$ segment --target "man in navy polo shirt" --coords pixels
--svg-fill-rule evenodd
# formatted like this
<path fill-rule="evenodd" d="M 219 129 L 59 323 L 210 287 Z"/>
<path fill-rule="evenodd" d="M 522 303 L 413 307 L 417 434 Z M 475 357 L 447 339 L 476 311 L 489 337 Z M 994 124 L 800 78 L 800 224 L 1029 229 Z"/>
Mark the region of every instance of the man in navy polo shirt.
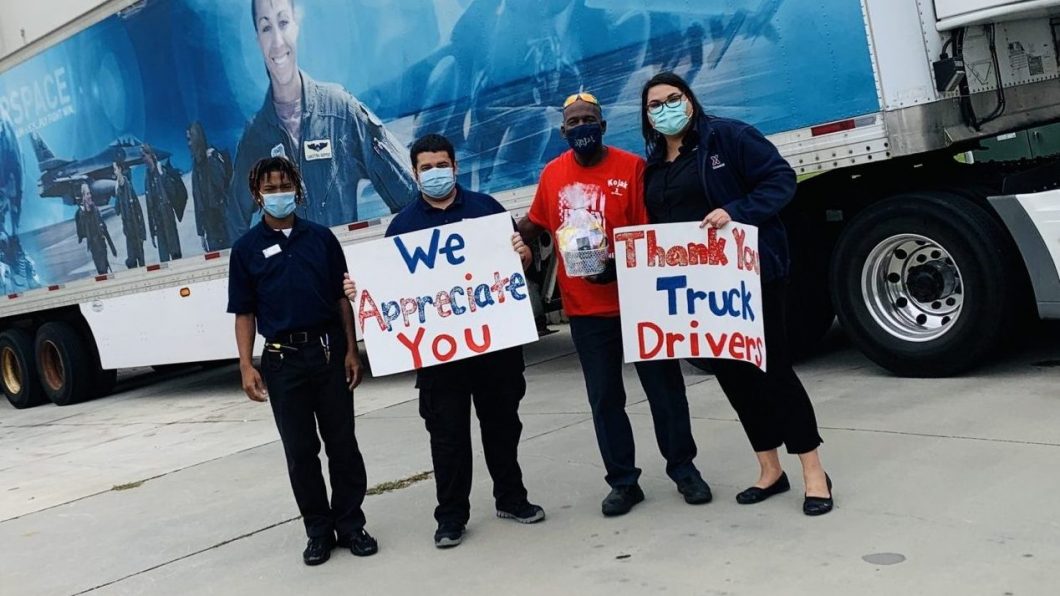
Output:
<path fill-rule="evenodd" d="M 360 383 L 362 373 L 355 341 L 352 307 L 343 295 L 342 282 L 348 268 L 338 239 L 327 228 L 295 216 L 296 209 L 304 203 L 302 180 L 295 166 L 284 157 L 261 159 L 252 169 L 249 180 L 251 194 L 264 212 L 262 221 L 244 234 L 234 245 L 230 258 L 228 312 L 236 314 L 236 333 L 244 391 L 252 401 L 270 401 L 287 460 L 290 481 L 309 539 L 302 558 L 307 565 L 326 563 L 335 544 L 349 547 L 355 556 L 368 556 L 378 551 L 377 543 L 364 529 L 365 517 L 361 507 L 367 486 L 364 463 L 354 435 L 353 389 Z M 326 448 L 332 493 L 329 503 L 319 459 L 318 427 Z M 254 368 L 252 360 L 255 326 L 266 342 L 261 361 L 262 375 Z"/>
<path fill-rule="evenodd" d="M 488 470 L 493 480 L 497 516 L 527 524 L 543 520 L 546 514 L 542 508 L 529 502 L 517 458 L 517 450 L 522 427 L 518 414 L 518 406 L 525 393 L 524 362 L 521 346 L 422 369 L 416 373 L 420 412 L 429 433 L 438 500 L 435 515 L 438 525 L 434 538 L 437 548 L 455 547 L 462 541 L 470 514 L 470 495 L 472 479 L 472 454 L 470 430 L 470 408 L 473 400 L 481 428 L 483 448 Z M 388 237 L 504 212 L 504 208 L 491 196 L 466 190 L 455 183 L 456 163 L 453 145 L 444 137 L 433 133 L 418 139 L 411 147 L 410 155 L 421 196 L 394 217 L 385 233 Z M 531 254 L 517 233 L 513 235 L 513 248 L 519 254 L 525 268 L 530 262 Z M 352 300 L 355 294 L 353 283 L 346 279 L 346 296 Z"/>

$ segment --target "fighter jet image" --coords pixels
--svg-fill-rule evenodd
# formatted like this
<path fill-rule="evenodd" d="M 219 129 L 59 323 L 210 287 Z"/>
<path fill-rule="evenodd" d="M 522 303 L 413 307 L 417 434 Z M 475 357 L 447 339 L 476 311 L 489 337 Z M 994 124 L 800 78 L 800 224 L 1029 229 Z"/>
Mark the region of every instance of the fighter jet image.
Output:
<path fill-rule="evenodd" d="M 726 23 L 726 17 L 716 17 L 710 20 L 710 33 L 714 44 L 707 60 L 710 69 L 716 68 L 720 63 L 736 39 L 741 36 L 746 39 L 753 41 L 761 37 L 773 42 L 779 41 L 779 35 L 772 23 L 784 0 L 762 0 L 757 11 L 739 10 L 730 16 Z"/>
<path fill-rule="evenodd" d="M 77 205 L 80 198 L 81 183 L 87 183 L 96 202 L 101 205 L 106 204 L 114 194 L 116 185 L 112 165 L 120 156 L 128 167 L 144 164 L 142 149 L 143 142 L 132 136 L 121 137 L 94 156 L 79 160 L 58 159 L 40 136 L 34 132 L 29 136 L 42 174 L 38 183 L 39 197 L 59 197 L 68 205 Z M 167 159 L 172 154 L 155 148 L 159 161 Z"/>

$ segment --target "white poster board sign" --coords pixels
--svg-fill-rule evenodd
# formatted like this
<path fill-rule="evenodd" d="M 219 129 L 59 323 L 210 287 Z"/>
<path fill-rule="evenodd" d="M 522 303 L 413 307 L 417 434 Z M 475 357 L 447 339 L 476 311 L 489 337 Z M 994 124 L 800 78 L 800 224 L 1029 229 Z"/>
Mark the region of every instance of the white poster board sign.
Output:
<path fill-rule="evenodd" d="M 621 312 L 625 362 L 694 358 L 714 358 L 747 361 L 766 371 L 766 350 L 763 327 L 757 227 L 731 223 L 722 229 L 700 228 L 697 222 L 626 227 L 615 231 L 615 252 Z"/>
<path fill-rule="evenodd" d="M 382 376 L 463 359 L 532 342 L 538 339 L 527 284 L 519 258 L 512 248 L 513 229 L 510 214 L 504 213 L 355 245 L 347 261 L 357 290 L 353 305 L 355 324 L 367 347 L 373 375 Z"/>

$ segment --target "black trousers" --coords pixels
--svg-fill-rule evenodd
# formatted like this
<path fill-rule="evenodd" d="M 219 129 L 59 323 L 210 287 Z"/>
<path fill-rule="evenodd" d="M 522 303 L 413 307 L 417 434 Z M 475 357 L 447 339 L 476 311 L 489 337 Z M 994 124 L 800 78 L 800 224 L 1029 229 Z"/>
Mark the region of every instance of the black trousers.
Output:
<path fill-rule="evenodd" d="M 361 508 L 367 489 L 365 466 L 354 433 L 353 399 L 345 379 L 344 358 L 346 347 L 341 333 L 332 333 L 330 361 L 326 359 L 324 350 L 318 340 L 294 346 L 297 350 L 274 351 L 266 348 L 262 357 L 263 378 L 267 386 L 270 401 L 285 453 L 291 485 L 309 537 L 322 537 L 334 532 L 344 535 L 365 527 L 365 517 Z M 332 495 L 329 501 L 319 459 L 320 443 L 317 432 L 319 428 L 327 456 Z"/>
<path fill-rule="evenodd" d="M 642 473 L 635 465 L 635 447 L 631 425 L 625 410 L 626 398 L 622 376 L 623 353 L 620 318 L 577 316 L 570 319 L 572 337 L 581 363 L 599 447 L 606 471 L 605 481 L 612 487 L 633 485 Z M 697 452 L 692 434 L 686 393 L 679 360 L 636 363 L 635 367 L 649 403 L 659 450 L 667 461 L 666 472 L 671 479 L 678 481 L 700 474 L 692 462 Z"/>
<path fill-rule="evenodd" d="M 434 516 L 438 522 L 468 523 L 470 515 L 470 495 L 472 483 L 472 455 L 470 413 L 472 401 L 479 421 L 485 460 L 494 485 L 493 494 L 497 508 L 510 510 L 525 502 L 527 497 L 517 456 L 522 427 L 518 414 L 519 404 L 526 391 L 521 347 L 472 358 L 422 371 L 418 376 L 419 410 L 429 434 L 438 502 Z"/>
<path fill-rule="evenodd" d="M 789 453 L 798 454 L 813 451 L 823 442 L 819 434 L 813 406 L 807 393 L 793 369 L 786 333 L 786 295 L 787 279 L 762 283 L 762 292 L 767 368 L 765 373 L 750 363 L 727 360 L 712 360 L 712 366 L 718 381 L 737 414 L 755 452 L 770 451 L 784 445 Z"/>
<path fill-rule="evenodd" d="M 145 259 L 143 241 L 142 239 L 135 239 L 127 235 L 126 236 L 127 257 L 125 261 L 126 266 L 130 269 L 145 266 Z"/>

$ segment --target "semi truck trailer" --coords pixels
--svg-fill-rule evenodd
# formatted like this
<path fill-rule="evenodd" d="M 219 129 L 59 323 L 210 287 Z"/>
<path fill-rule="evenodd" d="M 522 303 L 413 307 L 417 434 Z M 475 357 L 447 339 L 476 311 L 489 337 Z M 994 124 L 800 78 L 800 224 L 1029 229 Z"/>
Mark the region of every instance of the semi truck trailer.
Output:
<path fill-rule="evenodd" d="M 687 78 L 710 113 L 745 120 L 765 132 L 801 177 L 797 197 L 783 215 L 793 249 L 790 340 L 806 353 L 835 322 L 870 359 L 900 376 L 952 375 L 981 363 L 1027 318 L 1060 318 L 1060 169 L 1048 158 L 981 163 L 969 158 L 982 142 L 1060 120 L 1060 0 L 414 0 L 383 2 L 375 0 L 69 0 L 49 5 L 0 0 L 0 387 L 15 407 L 74 403 L 112 390 L 116 369 L 236 358 L 231 315 L 225 314 L 228 247 L 259 219 L 246 188 L 248 166 L 265 155 L 287 155 L 303 169 L 308 200 L 301 214 L 333 228 L 351 260 L 369 258 L 357 244 L 381 236 L 390 217 L 416 196 L 406 150 L 412 139 L 429 132 L 446 134 L 456 145 L 460 185 L 496 195 L 517 218 L 528 208 L 541 167 L 566 148 L 558 131 L 563 97 L 584 89 L 600 98 L 608 125 L 605 142 L 640 153 L 640 86 L 661 69 Z M 539 247 L 533 278 L 544 309 L 559 307 L 549 243 Z"/>

